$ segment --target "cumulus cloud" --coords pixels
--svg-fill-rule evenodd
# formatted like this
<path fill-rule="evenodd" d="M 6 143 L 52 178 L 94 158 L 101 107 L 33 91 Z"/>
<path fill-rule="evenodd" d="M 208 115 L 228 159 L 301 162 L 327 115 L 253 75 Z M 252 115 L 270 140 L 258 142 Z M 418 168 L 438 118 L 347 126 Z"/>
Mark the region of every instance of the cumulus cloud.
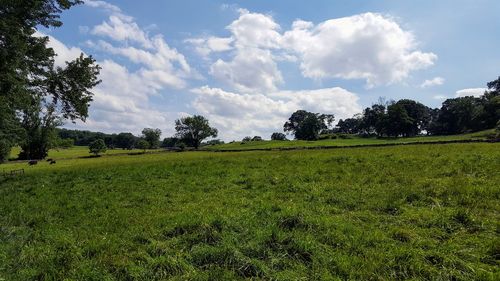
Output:
<path fill-rule="evenodd" d="M 458 90 L 455 96 L 458 97 L 472 96 L 477 97 L 482 96 L 487 89 L 485 88 L 468 88 L 466 89 Z"/>
<path fill-rule="evenodd" d="M 247 135 L 260 135 L 267 138 L 273 131 L 281 131 L 284 123 L 295 110 L 303 109 L 314 112 L 334 113 L 337 119 L 349 117 L 362 110 L 356 95 L 342 88 L 327 88 L 314 90 L 294 91 L 283 91 L 271 93 L 266 95 L 257 93 L 245 94 L 225 91 L 221 89 L 205 86 L 191 90 L 197 95 L 191 106 L 201 114 L 208 117 L 210 121 L 219 129 L 222 138 L 227 140 L 240 139 Z"/>
<path fill-rule="evenodd" d="M 433 96 L 433 99 L 442 100 L 444 100 L 448 98 L 447 96 L 441 95 L 437 95 Z"/>
<path fill-rule="evenodd" d="M 420 86 L 422 88 L 426 88 L 434 86 L 441 85 L 444 83 L 445 79 L 441 77 L 436 77 L 434 78 L 429 80 L 425 80 Z"/>
<path fill-rule="evenodd" d="M 150 47 L 146 49 L 143 45 L 137 46 L 128 46 L 125 39 L 118 46 L 102 40 L 95 42 L 89 41 L 87 45 L 113 55 L 121 56 L 140 66 L 132 71 L 125 66 L 116 62 L 111 59 L 107 59 L 96 62 L 101 66 L 100 77 L 102 83 L 92 90 L 95 95 L 90 107 L 90 115 L 85 123 L 79 122 L 66 125 L 73 128 L 97 130 L 107 132 L 115 132 L 126 131 L 138 134 L 145 127 L 158 127 L 164 131 L 165 136 L 173 133 L 172 125 L 174 120 L 185 113 L 179 112 L 166 112 L 155 109 L 151 103 L 151 97 L 160 94 L 165 88 L 182 88 L 186 86 L 186 78 L 195 76 L 195 72 L 190 68 L 183 55 L 169 46 L 160 35 L 146 38 Z M 67 60 L 72 60 L 81 53 L 81 49 L 74 47 L 68 47 L 54 37 L 50 37 L 49 46 L 53 48 L 57 54 L 56 63 L 60 64 Z M 91 1 L 95 7 L 103 7 L 113 13 L 120 10 L 105 5 L 100 1 Z"/>
<path fill-rule="evenodd" d="M 416 50 L 417 44 L 412 33 L 404 30 L 392 19 L 378 14 L 367 13 L 348 17 L 328 20 L 317 25 L 302 21 L 295 22 L 292 29 L 284 33 L 282 45 L 298 53 L 301 58 L 301 68 L 304 76 L 317 79 L 333 77 L 347 79 L 365 79 L 368 87 L 399 82 L 408 76 L 411 71 L 424 68 L 433 64 L 437 57 L 434 53 L 426 53 Z"/>
<path fill-rule="evenodd" d="M 418 50 L 418 43 L 410 31 L 403 30 L 397 22 L 389 17 L 374 13 L 366 13 L 342 18 L 332 19 L 316 24 L 302 20 L 296 20 L 289 31 L 281 32 L 281 27 L 268 15 L 250 12 L 244 9 L 239 9 L 240 17 L 226 27 L 234 41 L 233 58 L 228 61 L 218 59 L 212 69 L 212 75 L 239 90 L 243 81 L 251 70 L 250 76 L 270 75 L 268 66 L 276 64 L 275 61 L 285 59 L 291 61 L 298 61 L 304 77 L 315 79 L 339 78 L 346 79 L 364 79 L 368 87 L 397 83 L 402 81 L 409 76 L 411 72 L 432 66 L 437 58 L 436 54 Z M 271 83 L 264 86 L 259 82 L 243 85 L 248 90 L 253 87 L 255 91 L 274 90 L 281 81 L 279 70 L 271 74 Z M 249 60 L 255 59 L 263 61 L 262 68 L 254 67 L 243 75 L 238 72 L 247 63 L 240 58 L 245 57 Z M 208 42 L 197 40 L 197 48 L 206 55 L 211 53 Z M 271 52 L 271 55 L 259 56 L 255 49 Z M 434 83 L 443 82 L 438 79 Z"/>

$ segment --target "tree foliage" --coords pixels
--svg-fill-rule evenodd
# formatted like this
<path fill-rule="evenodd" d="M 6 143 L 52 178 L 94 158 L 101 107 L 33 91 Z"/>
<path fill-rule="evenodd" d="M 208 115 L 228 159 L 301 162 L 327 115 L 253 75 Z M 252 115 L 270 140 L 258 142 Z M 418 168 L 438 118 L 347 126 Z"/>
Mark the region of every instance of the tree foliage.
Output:
<path fill-rule="evenodd" d="M 36 159 L 45 157 L 50 146 L 50 138 L 56 126 L 66 119 L 73 121 L 78 119 L 85 120 L 88 115 L 88 108 L 93 95 L 90 90 L 100 82 L 97 77 L 100 69 L 92 57 L 86 57 L 82 54 L 74 60 L 66 63 L 64 67 L 54 66 L 55 51 L 47 46 L 48 38 L 37 33 L 37 26 L 52 27 L 60 27 L 62 23 L 59 18 L 62 11 L 82 2 L 75 0 L 6 0 L 1 2 L 0 9 L 0 101 L 2 112 L 0 127 L 0 142 L 2 146 L 20 144 L 23 150 L 21 154 L 21 158 Z M 5 141 L 9 135 L 11 141 Z"/>
<path fill-rule="evenodd" d="M 160 143 L 161 130 L 157 128 L 156 129 L 150 128 L 144 128 L 142 131 L 142 137 L 148 144 L 148 148 L 155 149 L 159 147 Z"/>
<path fill-rule="evenodd" d="M 331 114 L 326 114 L 314 113 L 303 110 L 298 110 L 293 113 L 289 119 L 284 125 L 284 132 L 292 132 L 295 136 L 296 139 L 303 140 L 317 140 L 321 131 L 327 129 L 332 124 L 334 120 L 334 116 Z"/>
<path fill-rule="evenodd" d="M 286 135 L 283 133 L 277 132 L 273 132 L 271 136 L 271 140 L 274 140 L 283 141 L 287 140 Z"/>
<path fill-rule="evenodd" d="M 89 145 L 89 153 L 91 153 L 97 156 L 101 153 L 105 153 L 107 149 L 104 140 L 100 139 L 98 139 L 94 141 Z"/>
<path fill-rule="evenodd" d="M 210 127 L 209 122 L 205 117 L 198 115 L 193 115 L 195 116 L 186 117 L 176 120 L 175 123 L 176 136 L 184 143 L 188 145 L 193 147 L 198 148 L 203 140 L 209 137 L 216 137 L 218 133 L 217 128 Z"/>

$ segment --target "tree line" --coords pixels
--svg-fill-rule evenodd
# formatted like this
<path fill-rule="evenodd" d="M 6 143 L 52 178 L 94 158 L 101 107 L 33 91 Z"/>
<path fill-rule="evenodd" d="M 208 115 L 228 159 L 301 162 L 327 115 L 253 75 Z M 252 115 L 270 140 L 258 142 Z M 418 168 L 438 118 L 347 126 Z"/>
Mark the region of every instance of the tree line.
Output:
<path fill-rule="evenodd" d="M 337 133 L 354 134 L 365 136 L 390 137 L 409 137 L 423 134 L 428 135 L 446 135 L 466 133 L 490 129 L 500 125 L 500 78 L 487 83 L 488 90 L 480 97 L 467 96 L 447 99 L 442 104 L 440 108 L 430 108 L 417 101 L 406 99 L 386 102 L 382 100 L 370 107 L 365 108 L 362 113 L 354 115 L 352 118 L 340 119 L 335 127 L 331 126 L 334 120 L 334 115 L 308 112 L 304 110 L 299 110 L 293 113 L 289 119 L 284 125 L 284 131 L 294 134 L 295 138 L 301 140 L 317 140 L 321 134 Z"/>

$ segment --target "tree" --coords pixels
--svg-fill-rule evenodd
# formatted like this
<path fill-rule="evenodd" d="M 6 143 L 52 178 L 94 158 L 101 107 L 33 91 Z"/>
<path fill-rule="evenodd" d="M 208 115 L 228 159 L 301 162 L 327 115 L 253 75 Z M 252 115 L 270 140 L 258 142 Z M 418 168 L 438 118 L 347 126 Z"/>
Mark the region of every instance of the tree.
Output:
<path fill-rule="evenodd" d="M 292 132 L 295 136 L 296 139 L 303 140 L 315 140 L 319 138 L 319 134 L 322 130 L 327 129 L 332 124 L 334 120 L 334 116 L 331 114 L 324 114 L 314 113 L 308 112 L 304 110 L 298 110 L 293 113 L 289 119 L 284 125 L 284 132 Z"/>
<path fill-rule="evenodd" d="M 175 130 L 177 131 L 176 136 L 188 145 L 193 147 L 197 149 L 203 140 L 209 137 L 216 137 L 218 133 L 217 128 L 210 127 L 209 122 L 205 117 L 198 115 L 193 115 L 195 116 L 186 117 L 179 119 L 175 121 Z"/>
<path fill-rule="evenodd" d="M 271 140 L 274 140 L 283 141 L 287 140 L 286 135 L 283 133 L 277 132 L 273 132 L 271 136 Z"/>
<path fill-rule="evenodd" d="M 360 131 L 362 120 L 362 118 L 347 118 L 344 120 L 340 119 L 336 126 L 336 131 L 340 133 L 351 134 L 358 134 Z"/>
<path fill-rule="evenodd" d="M 77 0 L 21 0 L 19 1 L 2 1 L 0 8 L 0 100 L 3 122 L 0 122 L 0 139 L 5 140 L 10 135 L 16 135 L 8 141 L 0 141 L 1 146 L 13 145 L 19 140 L 23 149 L 22 158 L 44 158 L 50 145 L 48 135 L 52 134 L 54 127 L 60 125 L 63 120 L 68 119 L 72 121 L 79 119 L 84 121 L 88 115 L 88 108 L 93 96 L 90 90 L 100 82 L 97 78 L 100 69 L 93 58 L 81 55 L 71 62 L 67 62 L 64 67 L 54 66 L 55 51 L 47 47 L 48 37 L 36 33 L 38 26 L 51 27 L 58 27 L 62 25 L 58 15 L 72 6 L 84 2 Z"/>
<path fill-rule="evenodd" d="M 249 142 L 253 139 L 251 138 L 253 137 L 247 136 L 243 138 L 242 141 L 243 142 Z"/>
<path fill-rule="evenodd" d="M 168 138 L 164 138 L 162 142 L 161 147 L 176 147 L 178 142 L 179 142 L 179 139 L 175 137 L 166 137 Z"/>
<path fill-rule="evenodd" d="M 145 128 L 142 131 L 142 138 L 149 143 L 149 148 L 154 149 L 158 148 L 160 144 L 161 129 Z"/>
<path fill-rule="evenodd" d="M 133 149 L 136 142 L 136 138 L 133 134 L 129 133 L 120 133 L 116 136 L 115 143 L 116 147 L 124 149 L 129 149 L 127 150 Z"/>
<path fill-rule="evenodd" d="M 395 104 L 402 107 L 406 113 L 411 123 L 404 133 L 402 132 L 405 136 L 414 136 L 419 134 L 424 128 L 428 127 L 428 123 L 430 122 L 430 113 L 431 109 L 428 107 L 418 102 L 408 99 L 403 99 L 396 102 Z M 405 122 L 409 120 L 405 120 L 401 122 Z"/>
<path fill-rule="evenodd" d="M 408 114 L 403 105 L 396 103 L 388 106 L 387 114 L 382 122 L 385 126 L 384 130 L 387 135 L 396 137 L 401 136 L 410 136 L 413 132 L 413 120 Z"/>
<path fill-rule="evenodd" d="M 263 140 L 261 136 L 255 136 L 250 140 L 253 141 L 262 141 Z"/>
<path fill-rule="evenodd" d="M 106 151 L 106 146 L 104 140 L 100 139 L 98 139 L 94 141 L 89 145 L 89 153 L 91 153 L 97 156 L 101 153 L 107 152 Z"/>
<path fill-rule="evenodd" d="M 146 149 L 150 148 L 150 143 L 144 139 L 139 139 L 141 140 L 137 141 L 136 148 L 141 149 L 145 150 L 144 151 L 145 153 Z"/>

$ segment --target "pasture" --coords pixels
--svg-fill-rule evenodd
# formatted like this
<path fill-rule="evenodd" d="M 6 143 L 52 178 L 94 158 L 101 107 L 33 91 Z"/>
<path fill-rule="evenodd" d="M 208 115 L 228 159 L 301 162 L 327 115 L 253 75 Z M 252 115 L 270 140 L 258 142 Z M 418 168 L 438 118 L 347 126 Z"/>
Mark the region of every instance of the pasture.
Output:
<path fill-rule="evenodd" d="M 78 153 L 61 156 L 55 165 L 44 162 L 32 167 L 19 162 L 0 165 L 0 169 L 25 168 L 25 176 L 0 179 L 0 280 L 232 280 L 245 279 L 268 280 L 421 280 L 499 280 L 500 273 L 500 143 L 468 143 L 464 144 L 434 144 L 323 150 L 158 153 L 82 159 Z"/>

